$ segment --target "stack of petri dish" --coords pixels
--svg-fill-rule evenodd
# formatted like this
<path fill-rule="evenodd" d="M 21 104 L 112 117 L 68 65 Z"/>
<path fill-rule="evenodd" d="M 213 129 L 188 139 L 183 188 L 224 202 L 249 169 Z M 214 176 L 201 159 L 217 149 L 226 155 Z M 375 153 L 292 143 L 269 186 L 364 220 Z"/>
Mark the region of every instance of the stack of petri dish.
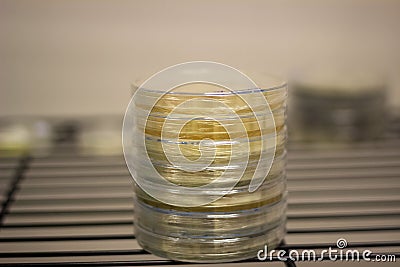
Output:
<path fill-rule="evenodd" d="M 148 89 L 140 90 L 133 104 L 135 113 L 134 117 L 136 130 L 145 132 L 145 144 L 135 143 L 135 165 L 134 176 L 145 181 L 147 186 L 161 198 L 155 198 L 135 183 L 135 235 L 140 245 L 146 250 L 156 255 L 176 260 L 194 262 L 227 262 L 256 257 L 258 251 L 266 245 L 271 249 L 279 245 L 285 236 L 286 208 L 286 152 L 285 145 L 287 137 L 286 124 L 286 111 L 287 89 L 285 83 L 279 83 L 266 87 L 230 91 L 223 87 L 202 83 L 179 86 L 167 92 Z M 214 200 L 199 206 L 184 205 L 182 206 L 170 204 L 183 199 L 193 199 L 193 190 L 202 197 L 207 196 Z M 263 98 L 260 105 L 249 106 L 241 97 L 245 94 L 250 94 Z M 153 175 L 151 168 L 172 184 L 161 186 Z M 272 157 L 271 164 L 259 164 L 261 155 L 265 152 Z M 257 174 L 261 183 L 255 191 L 249 192 L 250 185 Z M 176 163 L 183 157 L 194 167 L 190 170 Z M 190 195 L 185 191 L 177 190 L 175 186 L 192 188 Z M 204 159 L 210 163 L 202 168 L 195 167 Z M 236 181 L 232 189 L 226 191 L 226 185 Z M 144 160 L 146 154 L 152 162 L 150 167 Z M 265 99 L 269 105 L 269 112 L 265 113 L 265 103 Z M 203 185 L 215 184 L 205 191 Z M 167 204 L 159 199 L 171 199 Z M 182 103 L 193 101 L 189 106 Z M 229 107 L 230 111 L 225 113 L 225 107 Z"/>

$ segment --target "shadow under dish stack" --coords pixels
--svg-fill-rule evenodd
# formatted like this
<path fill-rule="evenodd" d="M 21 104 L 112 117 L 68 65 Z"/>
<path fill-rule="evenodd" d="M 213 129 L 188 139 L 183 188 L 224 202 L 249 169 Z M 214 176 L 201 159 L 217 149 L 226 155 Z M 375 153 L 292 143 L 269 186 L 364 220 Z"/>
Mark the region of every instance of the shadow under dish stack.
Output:
<path fill-rule="evenodd" d="M 217 200 L 204 205 L 190 207 L 172 205 L 156 200 L 135 184 L 135 232 L 137 240 L 142 247 L 156 255 L 176 260 L 195 262 L 226 262 L 255 257 L 266 244 L 271 248 L 279 245 L 285 235 L 286 185 L 285 169 L 286 161 L 286 105 L 287 93 L 286 84 L 267 89 L 247 90 L 232 92 L 216 86 L 192 84 L 176 89 L 165 94 L 157 91 L 141 90 L 135 103 L 135 127 L 145 132 L 145 144 L 136 146 L 136 176 L 143 178 L 154 191 L 171 199 L 184 199 L 189 196 L 173 187 L 160 186 L 146 163 L 142 164 L 144 155 L 148 155 L 153 166 L 162 177 L 176 185 L 200 189 L 198 193 L 220 196 Z M 249 185 L 256 171 L 262 151 L 269 151 L 273 156 L 273 163 L 268 173 L 269 166 L 261 172 L 265 179 L 256 191 L 249 193 Z M 172 163 L 182 155 L 196 165 L 196 160 L 205 155 L 214 155 L 207 167 L 197 171 L 188 171 Z M 265 108 L 257 105 L 251 108 L 241 99 L 240 94 L 255 94 L 256 91 L 268 100 L 274 121 L 268 113 L 261 113 Z M 235 187 L 228 192 L 220 189 L 234 178 L 238 181 Z M 222 103 L 238 116 L 231 116 L 217 105 L 212 109 L 213 103 Z M 201 144 L 201 140 L 213 140 L 212 153 L 206 153 L 209 146 Z M 212 190 L 203 191 L 200 187 L 213 182 L 218 185 Z M 199 100 L 196 105 L 186 108 L 180 104 L 194 99 Z M 232 165 L 232 158 L 245 166 Z M 149 117 L 145 116 L 145 110 L 151 110 Z M 244 153 L 232 153 L 234 148 Z M 149 103 L 158 99 L 152 108 Z M 207 112 L 210 116 L 198 116 Z M 179 137 L 178 141 L 173 137 L 178 133 Z M 167 119 L 173 122 L 166 124 Z M 219 178 L 225 173 L 224 179 Z M 164 152 L 168 149 L 168 155 Z"/>

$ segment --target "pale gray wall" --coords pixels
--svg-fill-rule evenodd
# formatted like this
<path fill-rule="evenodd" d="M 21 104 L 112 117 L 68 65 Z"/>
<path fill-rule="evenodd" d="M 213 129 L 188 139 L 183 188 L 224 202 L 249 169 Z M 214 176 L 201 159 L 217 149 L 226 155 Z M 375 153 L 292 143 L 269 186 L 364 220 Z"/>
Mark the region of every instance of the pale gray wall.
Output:
<path fill-rule="evenodd" d="M 314 64 L 324 65 L 341 64 L 349 62 L 366 67 L 389 70 L 392 78 L 391 104 L 400 104 L 400 1 L 343 0 L 267 1 L 178 1 L 106 1 L 102 0 L 82 1 L 75 0 L 9 1 L 0 0 L 0 115 L 35 114 L 69 115 L 115 113 L 122 113 L 129 100 L 130 82 L 172 64 L 193 60 L 212 60 L 222 62 L 241 69 L 258 69 L 282 75 L 293 69 L 301 69 Z"/>

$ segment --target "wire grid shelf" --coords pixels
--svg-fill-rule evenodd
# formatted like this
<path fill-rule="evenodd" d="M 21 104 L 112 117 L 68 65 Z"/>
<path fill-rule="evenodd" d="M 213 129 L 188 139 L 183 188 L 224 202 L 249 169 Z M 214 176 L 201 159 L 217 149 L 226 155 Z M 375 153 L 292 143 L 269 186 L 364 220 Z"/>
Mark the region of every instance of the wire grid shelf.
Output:
<path fill-rule="evenodd" d="M 40 266 L 52 265 L 65 266 L 130 266 L 192 264 L 176 262 L 154 256 L 141 249 L 137 243 L 133 231 L 133 211 L 131 180 L 122 156 L 93 156 L 79 154 L 60 148 L 50 156 L 31 155 L 12 158 L 0 158 L 0 200 L 2 204 L 0 212 L 0 266 L 15 266 L 19 265 Z M 388 131 L 385 139 L 380 141 L 336 147 L 329 146 L 314 148 L 302 143 L 289 143 L 288 162 L 287 170 L 289 195 L 287 233 L 284 243 L 279 248 L 287 251 L 313 249 L 317 251 L 336 246 L 337 238 L 345 238 L 348 242 L 347 248 L 372 250 L 373 254 L 394 255 L 398 260 L 400 252 L 400 121 L 396 120 Z M 261 262 L 256 258 L 226 265 L 307 266 L 329 265 L 329 261 L 315 263 L 307 262 L 280 261 L 274 256 L 271 261 Z"/>

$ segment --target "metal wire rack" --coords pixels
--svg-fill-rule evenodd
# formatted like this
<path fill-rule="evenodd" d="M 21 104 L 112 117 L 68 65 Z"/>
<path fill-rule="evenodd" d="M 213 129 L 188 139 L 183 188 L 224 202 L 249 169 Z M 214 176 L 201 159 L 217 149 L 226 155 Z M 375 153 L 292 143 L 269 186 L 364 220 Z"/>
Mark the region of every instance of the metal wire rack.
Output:
<path fill-rule="evenodd" d="M 144 266 L 186 264 L 156 257 L 142 250 L 137 244 L 133 231 L 133 211 L 131 180 L 122 156 L 89 156 L 61 149 L 48 156 L 29 155 L 11 158 L 0 158 L 0 266 L 28 265 L 33 266 L 57 265 L 62 266 Z M 306 144 L 294 143 L 289 144 L 288 182 L 289 198 L 287 234 L 281 249 L 286 251 L 312 249 L 318 252 L 329 247 L 336 248 L 336 239 L 343 238 L 347 240 L 347 248 L 368 249 L 374 253 L 370 257 L 380 254 L 400 258 L 400 121 L 395 119 L 384 140 L 370 143 L 313 148 Z M 280 261 L 275 255 L 271 261 L 261 262 L 255 258 L 233 265 L 303 266 L 328 265 L 332 262 Z M 317 255 L 328 261 L 328 256 Z"/>

